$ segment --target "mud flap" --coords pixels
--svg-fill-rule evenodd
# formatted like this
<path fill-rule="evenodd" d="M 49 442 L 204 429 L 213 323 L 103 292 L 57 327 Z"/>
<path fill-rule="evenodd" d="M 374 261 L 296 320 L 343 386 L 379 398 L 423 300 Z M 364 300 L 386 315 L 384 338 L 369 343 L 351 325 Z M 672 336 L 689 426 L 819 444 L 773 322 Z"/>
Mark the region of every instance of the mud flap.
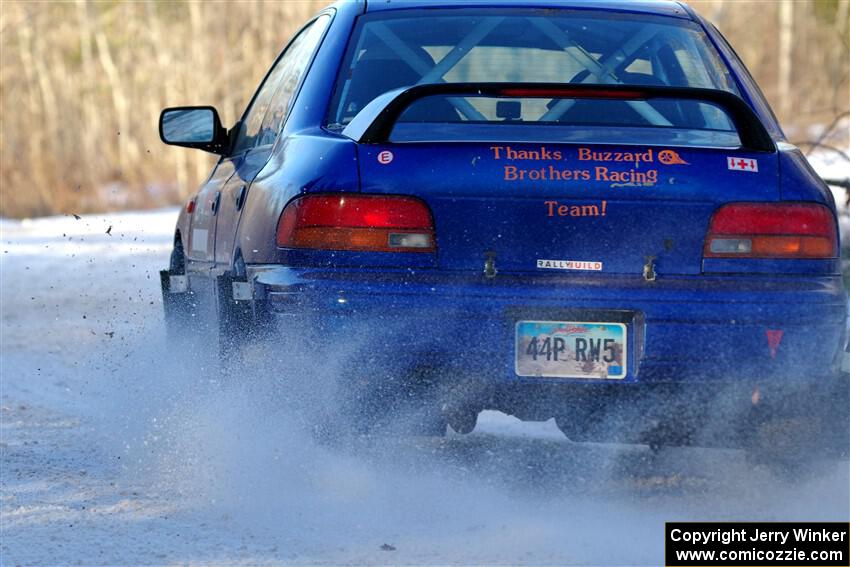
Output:
<path fill-rule="evenodd" d="M 224 274 L 216 278 L 216 302 L 217 308 L 219 356 L 223 367 L 227 367 L 238 361 L 243 344 L 250 338 L 253 326 L 253 303 L 246 291 L 248 284 L 244 280 L 236 279 L 231 274 Z"/>
<path fill-rule="evenodd" d="M 840 365 L 840 369 L 843 374 L 850 374 L 850 354 L 845 350 L 842 354 Z"/>
<path fill-rule="evenodd" d="M 850 458 L 850 374 L 842 372 L 839 378 L 834 395 L 829 396 L 832 407 L 831 415 L 828 419 L 831 423 L 830 429 L 832 433 L 828 446 L 830 453 L 845 460 Z"/>
<path fill-rule="evenodd" d="M 780 466 L 796 473 L 806 469 L 816 469 L 823 460 L 847 459 L 850 454 L 850 383 L 846 374 L 833 377 L 833 384 L 822 384 L 775 401 L 764 408 L 761 417 L 756 423 L 751 451 L 758 460 Z"/>
<path fill-rule="evenodd" d="M 194 308 L 192 294 L 189 288 L 187 275 L 174 275 L 168 270 L 161 270 L 160 275 L 161 290 L 166 327 L 169 339 L 174 339 L 183 335 L 191 321 L 194 313 Z"/>

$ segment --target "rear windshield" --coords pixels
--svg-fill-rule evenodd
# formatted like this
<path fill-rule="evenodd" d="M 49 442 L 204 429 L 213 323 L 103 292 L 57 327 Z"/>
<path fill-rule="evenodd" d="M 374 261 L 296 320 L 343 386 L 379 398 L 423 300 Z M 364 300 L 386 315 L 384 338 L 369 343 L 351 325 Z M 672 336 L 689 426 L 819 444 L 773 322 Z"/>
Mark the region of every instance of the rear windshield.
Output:
<path fill-rule="evenodd" d="M 737 92 L 734 82 L 701 28 L 693 22 L 679 18 L 633 14 L 624 15 L 590 10 L 445 10 L 404 10 L 365 15 L 359 20 L 337 83 L 327 122 L 331 128 L 344 126 L 373 99 L 386 92 L 416 84 L 476 82 L 617 84 L 709 88 Z M 512 128 L 524 124 L 576 125 L 581 127 L 614 125 L 639 128 L 659 127 L 724 133 L 735 131 L 725 114 L 716 107 L 694 101 L 626 101 L 517 99 L 506 105 L 487 97 L 433 97 L 416 102 L 401 118 L 400 123 L 466 123 L 491 125 L 509 121 Z"/>

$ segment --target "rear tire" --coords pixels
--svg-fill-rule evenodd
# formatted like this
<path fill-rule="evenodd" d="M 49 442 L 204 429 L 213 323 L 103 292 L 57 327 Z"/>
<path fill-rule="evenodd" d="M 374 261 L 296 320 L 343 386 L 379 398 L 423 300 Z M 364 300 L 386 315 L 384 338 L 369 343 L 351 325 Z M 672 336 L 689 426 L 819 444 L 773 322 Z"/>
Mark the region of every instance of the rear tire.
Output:
<path fill-rule="evenodd" d="M 834 430 L 819 416 L 810 416 L 768 421 L 759 425 L 747 449 L 747 458 L 751 463 L 765 467 L 778 477 L 790 481 L 800 481 L 810 479 L 830 470 L 834 464 L 847 458 L 846 439 L 842 440 L 841 436 L 833 437 Z"/>
<path fill-rule="evenodd" d="M 436 386 L 432 378 L 433 372 L 426 368 L 419 368 L 412 371 L 402 379 L 394 380 L 390 377 L 378 384 L 379 377 L 361 382 L 347 378 L 337 398 L 336 406 L 319 419 L 314 431 L 318 439 L 324 442 L 338 442 L 350 436 L 404 437 L 408 436 L 437 437 L 445 436 L 448 422 L 442 411 Z"/>
<path fill-rule="evenodd" d="M 448 424 L 455 433 L 465 435 L 473 432 L 477 424 L 478 413 L 471 409 L 463 409 L 448 415 Z"/>

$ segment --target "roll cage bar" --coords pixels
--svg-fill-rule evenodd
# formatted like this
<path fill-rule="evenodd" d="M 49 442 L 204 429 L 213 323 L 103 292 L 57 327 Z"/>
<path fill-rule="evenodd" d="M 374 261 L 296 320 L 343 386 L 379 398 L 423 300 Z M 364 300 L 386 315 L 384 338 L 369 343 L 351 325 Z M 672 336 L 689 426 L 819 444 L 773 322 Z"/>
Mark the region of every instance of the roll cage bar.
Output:
<path fill-rule="evenodd" d="M 654 39 L 660 30 L 658 24 L 647 24 L 634 33 L 616 49 L 598 59 L 589 53 L 563 30 L 547 18 L 540 16 L 527 16 L 523 18 L 536 28 L 587 71 L 587 75 L 578 83 L 619 85 L 626 84 L 617 77 L 617 72 L 632 62 L 635 54 Z M 462 39 L 439 60 L 433 64 L 418 53 L 406 43 L 383 22 L 374 22 L 370 28 L 377 38 L 396 54 L 421 76 L 415 86 L 427 84 L 445 84 L 444 76 L 489 35 L 499 25 L 504 21 L 505 16 L 493 16 L 483 19 Z M 645 101 L 629 99 L 626 103 L 652 126 L 670 127 L 671 122 Z M 460 98 L 449 98 L 448 100 L 466 119 L 474 121 L 487 121 L 486 117 L 467 100 Z M 557 121 L 575 104 L 576 100 L 560 99 L 538 120 L 542 122 Z M 343 90 L 341 100 L 346 100 L 350 81 L 346 81 Z M 341 124 L 343 108 L 341 104 L 337 111 L 336 122 Z M 361 35 L 355 54 L 360 52 L 366 33 Z M 348 71 L 352 72 L 357 62 L 355 56 Z"/>

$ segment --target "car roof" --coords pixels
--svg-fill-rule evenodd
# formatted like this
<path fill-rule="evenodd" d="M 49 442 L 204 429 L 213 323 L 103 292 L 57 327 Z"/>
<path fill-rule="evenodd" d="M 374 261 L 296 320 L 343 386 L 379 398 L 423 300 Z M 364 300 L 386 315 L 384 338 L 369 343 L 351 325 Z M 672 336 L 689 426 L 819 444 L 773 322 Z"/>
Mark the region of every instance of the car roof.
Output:
<path fill-rule="evenodd" d="M 366 12 L 373 12 L 402 9 L 423 8 L 508 8 L 512 7 L 550 9 L 592 9 L 615 12 L 626 12 L 651 14 L 691 19 L 691 15 L 681 2 L 670 0 L 366 0 Z"/>

